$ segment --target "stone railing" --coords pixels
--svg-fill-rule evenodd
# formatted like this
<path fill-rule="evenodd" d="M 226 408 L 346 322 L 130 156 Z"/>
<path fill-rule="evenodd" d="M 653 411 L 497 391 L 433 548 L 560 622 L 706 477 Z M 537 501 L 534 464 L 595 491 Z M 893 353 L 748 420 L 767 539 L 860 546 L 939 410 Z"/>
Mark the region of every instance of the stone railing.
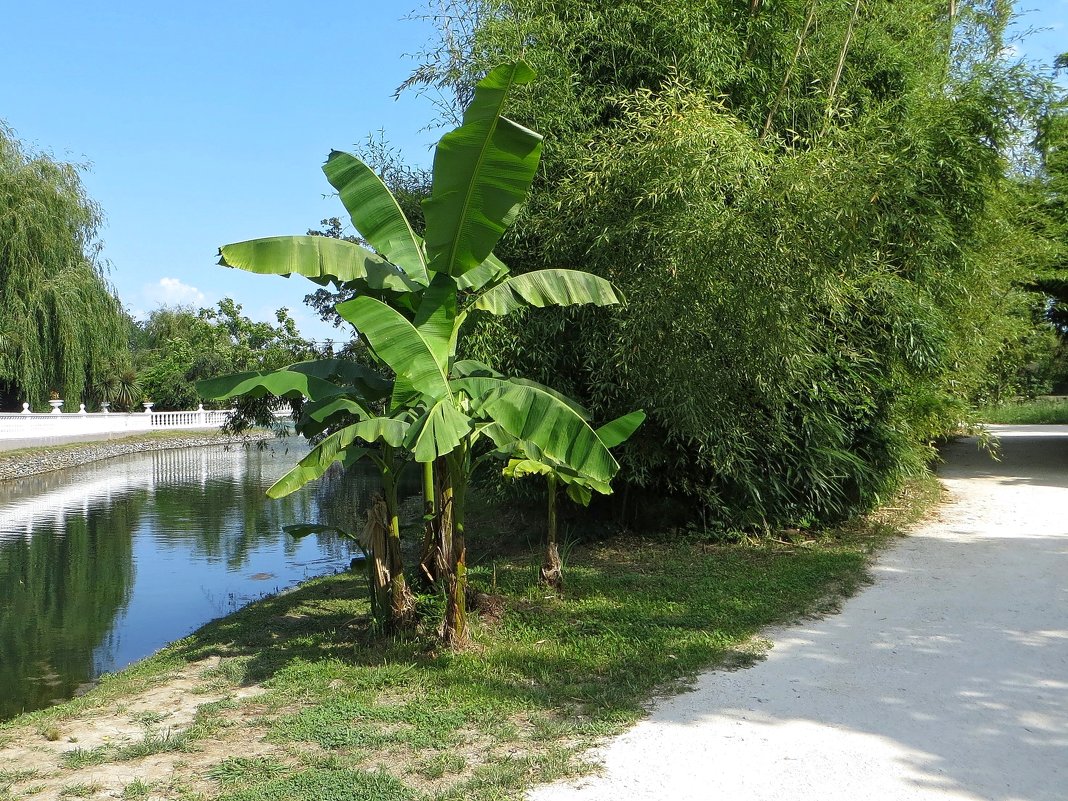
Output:
<path fill-rule="evenodd" d="M 30 440 L 60 438 L 106 437 L 164 429 L 217 429 L 233 414 L 231 410 L 204 410 L 202 404 L 196 411 L 152 411 L 152 403 L 146 403 L 144 412 L 113 413 L 106 409 L 100 412 L 88 413 L 82 404 L 78 412 L 66 413 L 61 412 L 62 401 L 52 401 L 53 410 L 49 413 L 32 413 L 25 404 L 21 413 L 0 413 L 0 440 Z"/>

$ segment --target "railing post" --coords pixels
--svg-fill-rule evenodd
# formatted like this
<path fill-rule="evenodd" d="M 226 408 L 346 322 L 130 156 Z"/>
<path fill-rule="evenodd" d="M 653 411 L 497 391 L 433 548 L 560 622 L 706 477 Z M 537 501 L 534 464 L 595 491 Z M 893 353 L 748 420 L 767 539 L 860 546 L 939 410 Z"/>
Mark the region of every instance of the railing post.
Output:
<path fill-rule="evenodd" d="M 22 409 L 21 414 L 28 414 L 32 413 L 30 411 L 28 402 L 24 402 L 22 405 Z"/>

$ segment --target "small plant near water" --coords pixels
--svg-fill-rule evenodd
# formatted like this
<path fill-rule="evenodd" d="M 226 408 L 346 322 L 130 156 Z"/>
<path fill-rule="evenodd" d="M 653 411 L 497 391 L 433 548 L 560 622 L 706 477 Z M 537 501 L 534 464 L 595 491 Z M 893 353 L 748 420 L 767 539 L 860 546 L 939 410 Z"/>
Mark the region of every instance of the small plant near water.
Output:
<path fill-rule="evenodd" d="M 78 747 L 65 752 L 62 757 L 62 765 L 69 769 L 76 770 L 84 767 L 102 764 L 111 760 L 111 750 L 107 745 L 89 749 Z"/>

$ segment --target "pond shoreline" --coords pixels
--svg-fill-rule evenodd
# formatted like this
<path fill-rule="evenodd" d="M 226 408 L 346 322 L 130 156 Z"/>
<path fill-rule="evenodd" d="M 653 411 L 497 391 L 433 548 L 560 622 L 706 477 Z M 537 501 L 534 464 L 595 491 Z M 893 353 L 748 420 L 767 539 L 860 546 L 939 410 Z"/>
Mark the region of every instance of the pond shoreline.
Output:
<path fill-rule="evenodd" d="M 274 434 L 268 431 L 256 431 L 238 436 L 233 436 L 215 432 L 189 431 L 185 432 L 163 432 L 125 438 L 45 446 L 0 454 L 0 481 L 16 480 L 27 476 L 80 466 L 121 456 L 145 452 L 174 449 L 223 445 L 241 445 L 273 438 Z"/>

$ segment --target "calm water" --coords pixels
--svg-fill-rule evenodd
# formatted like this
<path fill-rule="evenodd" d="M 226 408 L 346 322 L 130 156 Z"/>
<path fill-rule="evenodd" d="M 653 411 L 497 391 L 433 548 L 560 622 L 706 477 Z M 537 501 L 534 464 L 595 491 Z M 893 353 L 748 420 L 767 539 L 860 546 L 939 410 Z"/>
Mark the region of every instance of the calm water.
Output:
<path fill-rule="evenodd" d="M 240 446 L 174 450 L 124 457 L 0 484 L 0 719 L 69 698 L 101 674 L 121 668 L 248 602 L 307 578 L 347 567 L 356 549 L 345 540 L 325 536 L 292 540 L 281 527 L 296 522 L 323 522 L 351 529 L 378 482 L 371 472 L 327 478 L 277 502 L 266 498 L 263 492 L 307 451 L 297 439 L 271 442 L 265 450 Z"/>

